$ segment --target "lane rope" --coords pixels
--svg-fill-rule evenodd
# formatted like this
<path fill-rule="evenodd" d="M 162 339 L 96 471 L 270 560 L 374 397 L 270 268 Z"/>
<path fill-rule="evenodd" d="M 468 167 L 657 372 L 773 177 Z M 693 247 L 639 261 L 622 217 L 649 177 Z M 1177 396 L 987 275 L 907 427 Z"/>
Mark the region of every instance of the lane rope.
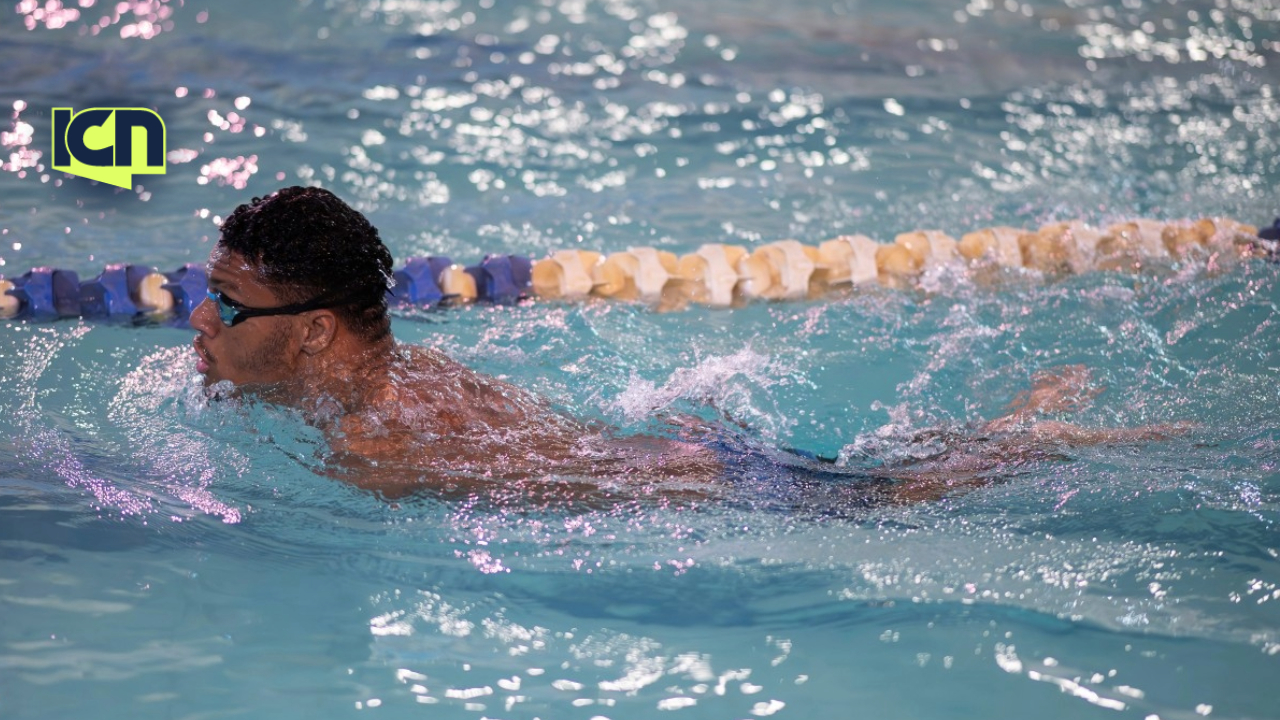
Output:
<path fill-rule="evenodd" d="M 1142 219 L 1097 228 L 1078 221 L 1055 223 L 1030 231 L 1009 227 L 983 228 L 956 239 L 937 229 L 900 233 L 891 244 L 879 243 L 864 235 L 844 235 L 810 247 L 790 238 L 751 249 L 736 245 L 709 243 L 684 256 L 649 247 L 634 247 L 607 255 L 589 250 L 559 250 L 537 261 L 520 255 L 493 254 L 468 267 L 443 256 L 412 257 L 394 274 L 395 284 L 387 299 L 392 308 L 425 308 L 474 302 L 513 303 L 529 298 L 573 301 L 595 297 L 648 303 L 660 311 L 679 310 L 693 304 L 719 308 L 738 307 L 755 300 L 817 300 L 842 287 L 873 285 L 912 290 L 932 268 L 961 267 L 981 282 L 993 285 L 1010 276 L 1053 278 L 1099 271 L 1133 273 L 1194 258 L 1208 259 L 1253 256 L 1280 260 L 1280 219 L 1262 230 L 1223 217 L 1168 222 Z M 188 263 L 167 274 L 145 265 L 109 264 L 95 278 L 81 281 L 76 271 L 38 266 L 19 276 L 0 280 L 0 319 L 49 321 L 72 317 L 139 324 L 163 323 L 183 325 L 206 295 L 207 278 L 203 264 Z"/>

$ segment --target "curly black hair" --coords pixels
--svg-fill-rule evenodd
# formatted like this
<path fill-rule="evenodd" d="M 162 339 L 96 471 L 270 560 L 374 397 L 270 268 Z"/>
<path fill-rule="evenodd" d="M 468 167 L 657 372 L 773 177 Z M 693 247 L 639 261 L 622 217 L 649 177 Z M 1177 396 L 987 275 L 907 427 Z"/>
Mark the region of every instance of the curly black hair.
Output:
<path fill-rule="evenodd" d="M 392 284 L 393 259 L 374 226 L 360 213 L 323 188 L 291 186 L 238 207 L 222 223 L 219 244 L 258 266 L 263 277 L 287 303 L 305 302 L 320 298 L 331 299 L 334 312 L 356 335 L 369 342 L 379 341 L 390 333 L 386 294 Z"/>

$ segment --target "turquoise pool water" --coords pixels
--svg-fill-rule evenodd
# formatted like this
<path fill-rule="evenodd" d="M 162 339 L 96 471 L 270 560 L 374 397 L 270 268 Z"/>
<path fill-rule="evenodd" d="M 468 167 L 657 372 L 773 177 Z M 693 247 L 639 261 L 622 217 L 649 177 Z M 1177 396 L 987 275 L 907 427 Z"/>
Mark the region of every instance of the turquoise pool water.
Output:
<path fill-rule="evenodd" d="M 658 314 L 636 304 L 535 304 L 400 315 L 394 331 L 541 394 L 571 412 L 641 432 L 672 410 L 714 418 L 718 407 L 747 424 L 752 441 L 871 461 L 911 455 L 916 431 L 992 418 L 1042 368 L 1085 363 L 1106 390 L 1073 420 L 1092 426 L 1194 421 L 1196 429 L 1174 441 L 1073 450 L 1068 461 L 1022 464 L 997 483 L 937 503 L 867 510 L 850 504 L 837 484 L 793 494 L 745 489 L 723 504 L 584 507 L 425 498 L 393 505 L 317 475 L 323 440 L 281 409 L 203 400 L 185 329 L 79 324 L 0 323 L 0 718 L 429 717 L 462 718 L 1280 718 L 1274 685 L 1280 673 L 1280 334 L 1280 266 L 1257 261 L 1218 269 L 1194 262 L 1133 277 L 1108 273 L 983 289 L 959 273 L 934 278 L 929 293 L 870 291 L 820 301 Z M 1269 2 L 969 3 L 373 0 L 365 2 L 241 3 L 11 4 L 0 14 L 0 273 L 49 263 L 92 275 L 106 262 L 143 262 L 167 269 L 206 257 L 221 214 L 282 184 L 318 182 L 361 206 L 379 227 L 396 257 L 437 252 L 472 262 L 487 252 L 543 253 L 566 246 L 611 251 L 645 243 L 684 253 L 707 241 L 819 240 L 855 230 L 887 242 L 896 232 L 935 226 L 957 234 L 986 225 L 1219 214 L 1265 224 L 1276 214 L 1279 10 Z M 167 121 L 170 172 L 122 192 L 48 171 L 49 107 L 154 106 Z"/>

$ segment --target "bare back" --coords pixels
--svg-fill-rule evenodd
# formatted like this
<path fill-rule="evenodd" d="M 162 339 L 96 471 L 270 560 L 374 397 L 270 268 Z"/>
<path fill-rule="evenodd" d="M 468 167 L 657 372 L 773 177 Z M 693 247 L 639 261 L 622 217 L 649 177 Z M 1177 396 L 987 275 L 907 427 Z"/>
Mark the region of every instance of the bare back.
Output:
<path fill-rule="evenodd" d="M 398 345 L 387 363 L 367 375 L 368 388 L 354 388 L 355 404 L 331 431 L 331 446 L 351 483 L 394 497 L 425 490 L 469 494 L 478 490 L 511 487 L 523 493 L 535 486 L 580 499 L 599 496 L 602 488 L 626 486 L 625 493 L 655 493 L 664 497 L 713 496 L 726 471 L 723 463 L 703 441 L 709 434 L 692 425 L 683 440 L 646 435 L 619 436 L 602 424 L 577 421 L 551 408 L 547 402 L 509 383 L 475 372 L 434 350 Z M 1037 419 L 1042 413 L 1076 409 L 1097 394 L 1084 368 L 1070 366 L 1038 375 L 1033 390 L 1018 397 L 1008 414 L 982 426 L 973 438 L 958 440 L 940 455 L 916 463 L 876 469 L 871 475 L 892 483 L 867 485 L 877 502 L 906 503 L 932 500 L 987 484 L 1008 469 L 1026 462 L 1053 458 L 1053 451 L 1066 447 L 1160 439 L 1186 432 L 1183 425 L 1088 430 L 1068 423 Z"/>
<path fill-rule="evenodd" d="M 545 400 L 506 382 L 478 373 L 434 350 L 411 346 L 398 346 L 386 370 L 356 381 L 370 384 L 354 395 L 360 399 L 332 432 L 331 446 L 346 465 L 360 466 L 351 479 L 359 485 L 387 492 L 428 486 L 465 488 L 492 481 L 548 480 L 568 477 L 644 482 L 671 480 L 694 483 L 708 483 L 720 475 L 722 466 L 711 451 L 694 443 L 653 436 L 617 437 L 604 425 L 577 421 L 553 409 Z"/>

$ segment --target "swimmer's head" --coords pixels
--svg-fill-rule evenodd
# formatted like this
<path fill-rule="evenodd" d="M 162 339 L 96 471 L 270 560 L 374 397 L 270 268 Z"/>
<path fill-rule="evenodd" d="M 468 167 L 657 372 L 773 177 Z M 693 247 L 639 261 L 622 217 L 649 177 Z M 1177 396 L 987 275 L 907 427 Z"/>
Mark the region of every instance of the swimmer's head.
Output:
<path fill-rule="evenodd" d="M 257 267 L 262 278 L 281 299 L 289 303 L 307 303 L 322 297 L 332 302 L 326 304 L 353 334 L 368 342 L 380 341 L 391 332 L 385 297 L 392 281 L 392 257 L 376 230 L 364 216 L 330 192 L 321 188 L 292 186 L 239 206 L 222 224 L 219 246 L 240 256 Z"/>

